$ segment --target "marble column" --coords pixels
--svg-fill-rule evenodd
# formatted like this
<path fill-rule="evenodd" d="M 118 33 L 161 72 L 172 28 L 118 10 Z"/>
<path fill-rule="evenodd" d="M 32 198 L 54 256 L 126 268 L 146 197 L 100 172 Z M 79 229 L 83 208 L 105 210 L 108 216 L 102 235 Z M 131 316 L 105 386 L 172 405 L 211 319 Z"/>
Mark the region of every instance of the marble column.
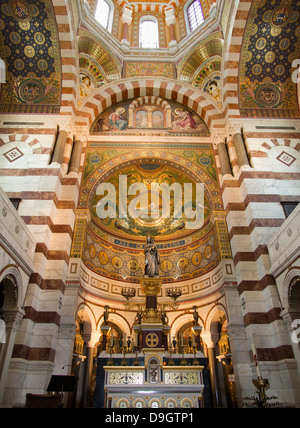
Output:
<path fill-rule="evenodd" d="M 121 16 L 121 21 L 123 24 L 123 30 L 121 44 L 121 48 L 124 53 L 129 53 L 129 48 L 130 44 L 128 38 L 129 40 L 129 26 L 131 25 L 132 21 L 132 14 L 133 12 L 131 8 L 125 5 L 123 11 L 122 18 Z"/>
<path fill-rule="evenodd" d="M 220 162 L 221 170 L 223 176 L 228 174 L 231 175 L 232 175 L 232 171 L 230 163 L 230 161 L 227 148 L 225 143 L 223 142 L 222 142 L 218 144 L 217 148 Z"/>
<path fill-rule="evenodd" d="M 70 162 L 69 173 L 76 172 L 74 173 L 79 173 L 80 171 L 80 167 L 82 154 L 83 146 L 83 142 L 79 140 L 78 140 L 74 142 L 72 152 L 71 158 Z"/>
<path fill-rule="evenodd" d="M 210 371 L 211 389 L 212 401 L 213 407 L 221 407 L 221 393 L 219 376 L 217 367 L 216 350 L 215 346 L 218 339 L 218 334 L 215 334 L 209 331 L 204 331 L 201 335 L 203 342 L 207 345 L 207 349 L 209 364 Z"/>
<path fill-rule="evenodd" d="M 169 51 L 171 54 L 175 54 L 178 50 L 177 45 L 175 30 L 176 19 L 175 12 L 173 5 L 165 10 L 165 17 L 166 23 L 170 30 L 170 34 Z"/>
<path fill-rule="evenodd" d="M 239 167 L 245 166 L 250 166 L 249 163 L 249 161 L 246 149 L 242 135 L 240 132 L 238 132 L 233 135 L 233 140 L 237 155 Z"/>
<path fill-rule="evenodd" d="M 86 359 L 84 363 L 85 364 L 84 375 L 83 386 L 82 403 L 82 407 L 84 408 L 92 406 L 92 403 L 90 402 L 91 394 L 91 385 L 93 365 L 94 348 L 100 337 L 100 332 L 96 331 L 92 331 L 90 337 L 84 337 L 86 340 Z"/>
<path fill-rule="evenodd" d="M 224 291 L 227 304 L 227 309 L 228 319 L 227 330 L 229 338 L 231 352 L 231 356 L 235 378 L 236 390 L 237 394 L 238 404 L 240 406 L 242 405 L 243 397 L 247 395 L 252 386 L 252 376 L 250 370 L 248 369 L 251 365 L 247 335 L 244 323 L 240 298 L 235 282 L 228 282 L 224 287 Z"/>
<path fill-rule="evenodd" d="M 55 145 L 51 161 L 51 163 L 57 163 L 62 164 L 63 162 L 65 147 L 68 137 L 68 133 L 65 131 L 59 131 Z"/>
<path fill-rule="evenodd" d="M 9 367 L 11 360 L 17 332 L 20 326 L 25 313 L 22 309 L 16 310 L 4 311 L 3 318 L 5 322 L 6 326 L 6 343 L 2 345 L 1 351 L 0 368 L 0 405 L 2 402 L 8 375 L 9 371 Z"/>

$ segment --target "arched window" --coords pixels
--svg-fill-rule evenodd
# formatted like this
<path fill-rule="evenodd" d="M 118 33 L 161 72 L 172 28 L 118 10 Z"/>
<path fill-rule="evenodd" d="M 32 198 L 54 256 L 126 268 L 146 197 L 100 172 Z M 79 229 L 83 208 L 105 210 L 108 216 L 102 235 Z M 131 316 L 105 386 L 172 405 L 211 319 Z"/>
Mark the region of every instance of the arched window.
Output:
<path fill-rule="evenodd" d="M 109 31 L 111 31 L 113 18 L 114 6 L 113 2 L 110 0 L 98 0 L 98 2 L 95 14 L 95 18 L 103 27 Z"/>
<path fill-rule="evenodd" d="M 140 38 L 139 36 L 140 43 L 140 47 L 143 48 L 159 48 L 158 28 L 158 24 L 157 19 L 153 16 L 145 16 L 141 18 L 140 23 Z"/>
<path fill-rule="evenodd" d="M 186 12 L 188 22 L 190 31 L 194 31 L 197 27 L 199 27 L 202 22 L 204 22 L 204 18 L 201 4 L 200 0 L 194 0 L 194 1 L 187 3 Z"/>

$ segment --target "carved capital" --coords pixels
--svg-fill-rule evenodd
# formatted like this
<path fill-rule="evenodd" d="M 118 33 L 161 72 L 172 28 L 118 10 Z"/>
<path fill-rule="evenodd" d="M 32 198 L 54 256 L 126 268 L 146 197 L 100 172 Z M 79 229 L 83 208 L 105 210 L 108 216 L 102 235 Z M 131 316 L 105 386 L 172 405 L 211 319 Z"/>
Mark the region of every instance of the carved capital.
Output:
<path fill-rule="evenodd" d="M 238 123 L 230 123 L 227 129 L 228 135 L 230 136 L 234 136 L 236 134 L 240 134 L 241 132 L 242 127 L 243 127 L 242 123 L 236 122 Z"/>
<path fill-rule="evenodd" d="M 170 26 L 171 24 L 175 25 L 176 24 L 176 20 L 175 11 L 173 5 L 165 10 L 165 18 L 167 26 Z"/>
<path fill-rule="evenodd" d="M 219 334 L 211 332 L 212 331 L 204 331 L 201 333 L 201 337 L 204 343 L 205 344 L 206 344 L 208 348 L 215 348 L 216 343 L 217 343 L 219 338 Z"/>
<path fill-rule="evenodd" d="M 19 328 L 23 319 L 25 312 L 22 310 L 16 311 L 18 310 L 14 311 L 5 311 L 3 314 L 3 319 L 7 327 L 7 328 L 16 330 L 16 332 Z"/>
<path fill-rule="evenodd" d="M 123 11 L 122 18 L 121 16 L 121 21 L 123 24 L 128 23 L 126 24 L 131 25 L 132 19 L 132 14 L 133 12 L 131 8 L 125 5 Z"/>
<path fill-rule="evenodd" d="M 216 145 L 219 143 L 225 142 L 227 135 L 226 129 L 213 129 L 211 135 L 213 143 Z"/>

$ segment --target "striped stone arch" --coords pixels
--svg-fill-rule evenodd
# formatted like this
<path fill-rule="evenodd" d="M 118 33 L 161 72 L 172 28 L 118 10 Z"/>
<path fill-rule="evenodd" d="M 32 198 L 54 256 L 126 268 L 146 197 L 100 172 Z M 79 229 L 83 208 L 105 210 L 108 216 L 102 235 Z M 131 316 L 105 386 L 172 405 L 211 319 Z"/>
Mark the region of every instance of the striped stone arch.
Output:
<path fill-rule="evenodd" d="M 281 139 L 270 139 L 270 141 L 266 142 L 264 142 L 261 146 L 259 151 L 260 153 L 260 157 L 268 157 L 268 152 L 273 148 L 279 146 L 286 147 L 290 147 L 300 152 L 300 145 L 299 140 Z"/>
<path fill-rule="evenodd" d="M 168 102 L 161 98 L 156 96 L 143 96 L 145 97 L 141 97 L 135 100 L 130 104 L 129 109 L 135 110 L 139 107 L 146 104 L 150 104 L 155 105 L 164 109 L 170 108 L 170 106 Z"/>
<path fill-rule="evenodd" d="M 164 79 L 153 77 L 149 78 L 124 79 L 116 83 L 111 83 L 94 90 L 83 106 L 77 111 L 77 122 L 86 123 L 89 127 L 97 117 L 104 111 L 115 104 L 132 99 L 137 99 L 143 97 L 156 97 L 176 102 L 181 104 L 191 109 L 201 117 L 210 129 L 215 128 L 223 128 L 226 122 L 225 113 L 219 111 L 212 101 L 209 96 L 196 87 L 170 79 Z"/>
<path fill-rule="evenodd" d="M 6 144 L 16 142 L 14 143 L 19 143 L 28 144 L 31 148 L 33 152 L 33 154 L 41 154 L 43 153 L 43 149 L 40 142 L 34 137 L 33 136 L 23 135 L 4 135 L 0 140 L 0 147 L 4 146 Z"/>
<path fill-rule="evenodd" d="M 133 126 L 134 116 L 136 111 L 146 105 L 153 105 L 158 108 L 164 111 L 166 118 L 166 125 L 167 127 L 171 126 L 171 120 L 172 110 L 170 104 L 165 100 L 159 97 L 153 96 L 145 96 L 137 99 L 133 101 L 132 102 L 129 106 L 128 110 L 129 116 L 128 127 L 132 127 Z"/>

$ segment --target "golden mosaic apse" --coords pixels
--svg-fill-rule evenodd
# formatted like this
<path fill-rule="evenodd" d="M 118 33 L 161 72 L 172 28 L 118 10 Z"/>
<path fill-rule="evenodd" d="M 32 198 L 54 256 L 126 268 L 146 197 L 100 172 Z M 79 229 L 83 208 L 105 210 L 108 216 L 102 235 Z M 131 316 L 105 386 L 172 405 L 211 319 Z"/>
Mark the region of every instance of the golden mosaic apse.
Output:
<path fill-rule="evenodd" d="M 149 145 L 132 150 L 125 142 L 118 148 L 105 148 L 105 143 L 90 143 L 88 147 L 72 248 L 72 258 L 81 258 L 85 266 L 95 273 L 112 279 L 137 283 L 143 274 L 145 237 L 150 234 L 155 237 L 161 256 L 160 274 L 166 282 L 181 281 L 196 277 L 212 270 L 219 264 L 221 259 L 231 258 L 230 246 L 218 181 L 212 146 L 208 144 L 198 144 L 195 151 L 195 145 L 174 149 L 166 146 L 155 150 Z M 171 186 L 177 182 L 183 190 L 184 183 L 188 183 L 195 187 L 196 183 L 204 183 L 204 221 L 202 226 L 194 231 L 185 228 L 184 202 L 182 206 L 182 218 L 175 218 L 175 202 L 171 193 L 170 208 L 170 217 L 165 218 L 162 214 L 163 202 L 162 196 L 153 202 L 150 197 L 146 206 L 137 205 L 138 208 L 146 208 L 146 214 L 133 219 L 129 214 L 126 218 L 119 217 L 120 176 L 126 177 L 127 194 L 126 207 L 130 215 L 129 207 L 139 193 L 129 194 L 129 187 L 135 183 L 143 183 L 147 189 L 154 182 L 160 184 L 164 182 Z M 99 218 L 99 203 L 109 192 L 99 192 L 100 184 L 111 184 L 115 189 L 116 217 Z M 155 218 L 151 218 L 152 209 L 160 214 Z"/>
<path fill-rule="evenodd" d="M 106 182 L 112 184 L 116 192 L 116 218 L 100 218 L 99 213 L 103 196 L 98 194 L 99 186 L 95 188 L 95 194 L 92 200 L 90 209 L 91 213 L 92 221 L 103 230 L 121 237 L 144 239 L 149 235 L 157 237 L 167 237 L 178 238 L 191 233 L 191 230 L 186 228 L 187 223 L 191 220 L 186 216 L 187 208 L 187 204 L 191 202 L 193 211 L 197 210 L 196 193 L 196 182 L 185 175 L 185 174 L 170 167 L 164 166 L 154 162 L 144 162 L 134 167 L 132 166 L 128 167 L 109 178 Z M 203 220 L 203 225 L 207 222 L 211 212 L 208 196 L 204 195 Z M 184 196 L 184 186 L 189 183 L 192 185 L 192 201 L 186 202 Z M 120 214 L 121 194 L 122 190 L 126 198 L 125 218 L 121 218 Z M 144 191 L 138 191 L 137 194 L 129 194 L 130 187 L 142 184 Z M 175 188 L 176 192 L 162 192 L 154 189 L 158 186 L 162 186 L 167 185 L 170 189 Z M 120 187 L 125 182 L 126 193 L 124 187 Z M 178 198 L 182 200 L 177 204 Z"/>

